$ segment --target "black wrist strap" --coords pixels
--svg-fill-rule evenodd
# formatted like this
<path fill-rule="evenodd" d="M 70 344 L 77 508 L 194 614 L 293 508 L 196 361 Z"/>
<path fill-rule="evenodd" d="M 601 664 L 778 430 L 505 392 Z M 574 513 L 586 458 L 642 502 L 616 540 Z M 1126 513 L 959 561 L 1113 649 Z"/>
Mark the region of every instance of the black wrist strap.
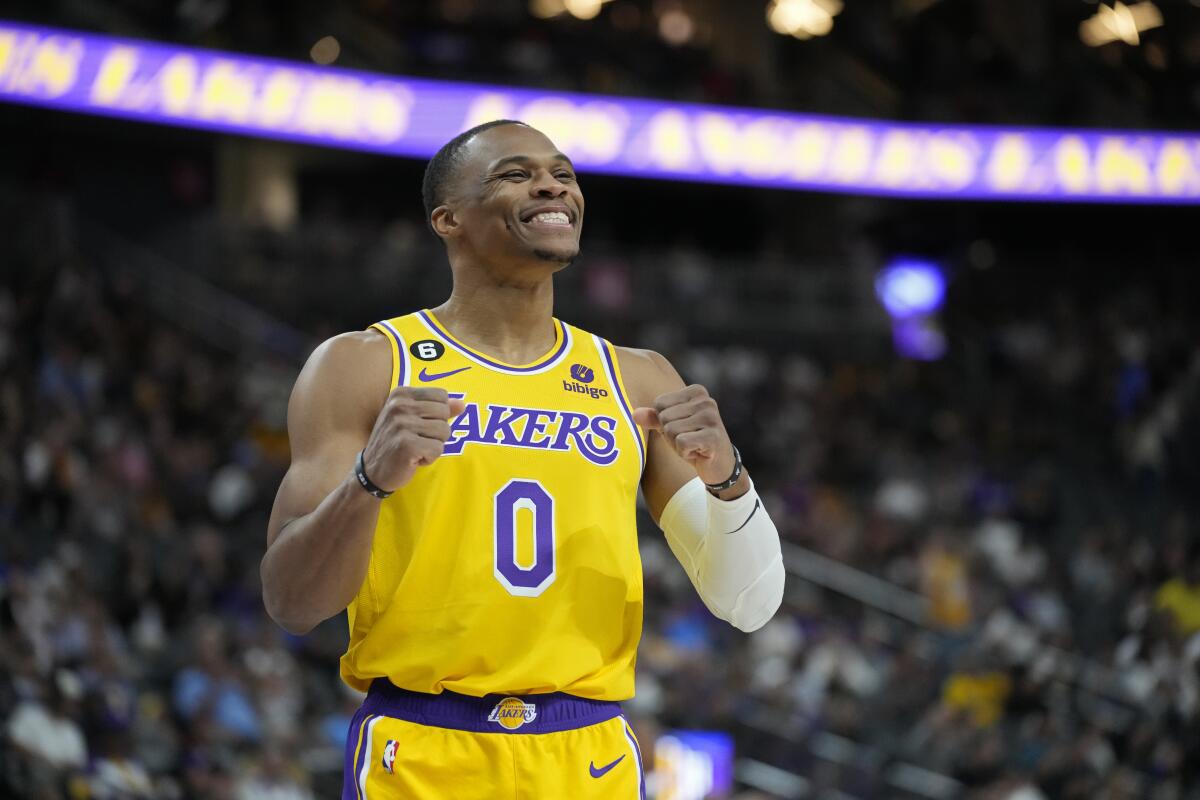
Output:
<path fill-rule="evenodd" d="M 370 494 L 380 499 L 385 499 L 391 496 L 394 492 L 384 490 L 373 483 L 366 475 L 364 465 L 364 450 L 358 454 L 356 461 L 354 471 L 357 479 L 362 487 Z"/>
<path fill-rule="evenodd" d="M 715 495 L 733 486 L 739 479 L 743 471 L 743 466 L 739 451 L 736 446 L 732 446 L 735 462 L 732 473 L 728 479 L 721 483 L 715 484 L 705 484 L 708 491 Z"/>

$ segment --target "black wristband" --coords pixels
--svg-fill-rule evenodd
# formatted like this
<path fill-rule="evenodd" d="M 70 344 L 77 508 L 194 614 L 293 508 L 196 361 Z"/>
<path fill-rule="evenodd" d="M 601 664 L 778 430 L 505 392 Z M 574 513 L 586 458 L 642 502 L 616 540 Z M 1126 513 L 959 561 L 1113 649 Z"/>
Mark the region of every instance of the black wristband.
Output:
<path fill-rule="evenodd" d="M 370 494 L 380 499 L 385 499 L 391 496 L 394 492 L 384 490 L 373 483 L 366 475 L 364 465 L 364 449 L 358 454 L 355 465 L 355 475 L 361 486 Z"/>
<path fill-rule="evenodd" d="M 734 453 L 735 463 L 731 476 L 722 483 L 714 484 L 705 484 L 708 491 L 714 495 L 731 487 L 738 481 L 743 471 L 743 467 L 740 453 L 736 447 L 731 445 Z"/>

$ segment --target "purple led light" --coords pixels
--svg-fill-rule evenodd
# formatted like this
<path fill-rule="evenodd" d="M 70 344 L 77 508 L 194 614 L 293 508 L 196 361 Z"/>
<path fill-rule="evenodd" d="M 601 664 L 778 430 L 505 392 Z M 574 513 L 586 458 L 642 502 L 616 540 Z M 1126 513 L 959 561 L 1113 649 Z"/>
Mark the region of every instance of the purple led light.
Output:
<path fill-rule="evenodd" d="M 583 170 L 596 173 L 834 192 L 916 197 L 1140 203 L 1200 203 L 1200 137 L 1188 134 L 918 125 L 415 79 L 0 22 L 0 101 L 401 156 L 427 158 L 455 134 L 479 122 L 502 117 L 522 119 L 545 131 Z"/>
<path fill-rule="evenodd" d="M 927 361 L 937 360 L 944 356 L 947 348 L 946 336 L 930 317 L 915 316 L 901 319 L 895 319 L 893 323 L 893 342 L 896 352 L 906 358 Z"/>

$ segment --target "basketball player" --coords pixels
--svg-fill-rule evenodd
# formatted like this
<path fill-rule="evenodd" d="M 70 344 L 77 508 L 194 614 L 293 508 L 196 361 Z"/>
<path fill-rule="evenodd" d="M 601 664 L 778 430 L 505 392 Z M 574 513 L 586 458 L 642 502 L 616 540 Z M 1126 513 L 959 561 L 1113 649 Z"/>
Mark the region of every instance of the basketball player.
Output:
<path fill-rule="evenodd" d="M 273 505 L 262 572 L 265 608 L 284 629 L 300 634 L 347 608 L 351 638 L 340 669 L 346 683 L 368 693 L 348 735 L 343 798 L 554 798 L 644 798 L 642 755 L 617 702 L 631 697 L 644 600 L 634 515 L 637 488 L 710 611 L 747 632 L 765 624 L 781 602 L 784 580 L 778 536 L 721 422 L 716 403 L 701 386 L 686 386 L 668 362 L 656 353 L 618 347 L 552 317 L 553 275 L 577 257 L 585 203 L 571 163 L 542 133 L 516 121 L 481 124 L 448 143 L 428 164 L 423 189 L 430 226 L 446 247 L 453 276 L 453 293 L 444 304 L 335 337 L 317 348 L 297 380 L 288 411 L 293 460 Z"/>

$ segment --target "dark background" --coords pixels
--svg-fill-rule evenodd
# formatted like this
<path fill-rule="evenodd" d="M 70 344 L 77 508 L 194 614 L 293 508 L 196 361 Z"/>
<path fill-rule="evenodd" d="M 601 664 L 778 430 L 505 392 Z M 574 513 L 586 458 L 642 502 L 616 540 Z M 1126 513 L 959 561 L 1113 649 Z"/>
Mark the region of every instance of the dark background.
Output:
<path fill-rule="evenodd" d="M 1200 544 L 1196 533 L 1200 372 L 1195 207 L 909 201 L 581 175 L 588 207 L 583 256 L 557 280 L 557 315 L 623 344 L 658 349 L 715 395 L 786 543 L 790 583 L 784 609 L 766 629 L 746 637 L 705 612 L 647 516 L 641 518 L 648 607 L 636 697 L 627 705 L 644 744 L 669 727 L 728 730 L 738 744 L 737 797 L 890 798 L 1200 798 Z M 338 790 L 345 724 L 357 701 L 335 678 L 345 622 L 334 619 L 306 638 L 287 637 L 264 617 L 257 583 L 268 509 L 288 459 L 283 409 L 299 364 L 323 337 L 441 302 L 450 286 L 443 253 L 421 219 L 421 163 L 0 105 L 0 531 L 0 795 L 19 797 L 327 797 Z M 406 74 L 903 120 L 1194 130 L 1200 101 L 1200 8 L 1182 0 L 1160 3 L 1165 22 L 1136 45 L 1083 46 L 1077 26 L 1097 5 L 1076 0 L 848 0 L 830 36 L 803 42 L 770 33 L 758 3 L 612 1 L 595 20 L 535 19 L 521 2 L 153 3 L 9 3 L 9 19 L 303 60 L 318 37 L 334 34 L 343 46 L 337 65 Z M 944 358 L 920 362 L 899 356 L 872 287 L 877 271 L 899 253 L 931 258 L 947 277 L 947 303 L 933 321 L 948 343 Z M 294 212 L 276 220 L 263 212 L 251 164 L 281 158 L 294 188 Z M 669 10 L 688 12 L 698 29 L 692 42 L 672 47 L 656 31 Z"/>

